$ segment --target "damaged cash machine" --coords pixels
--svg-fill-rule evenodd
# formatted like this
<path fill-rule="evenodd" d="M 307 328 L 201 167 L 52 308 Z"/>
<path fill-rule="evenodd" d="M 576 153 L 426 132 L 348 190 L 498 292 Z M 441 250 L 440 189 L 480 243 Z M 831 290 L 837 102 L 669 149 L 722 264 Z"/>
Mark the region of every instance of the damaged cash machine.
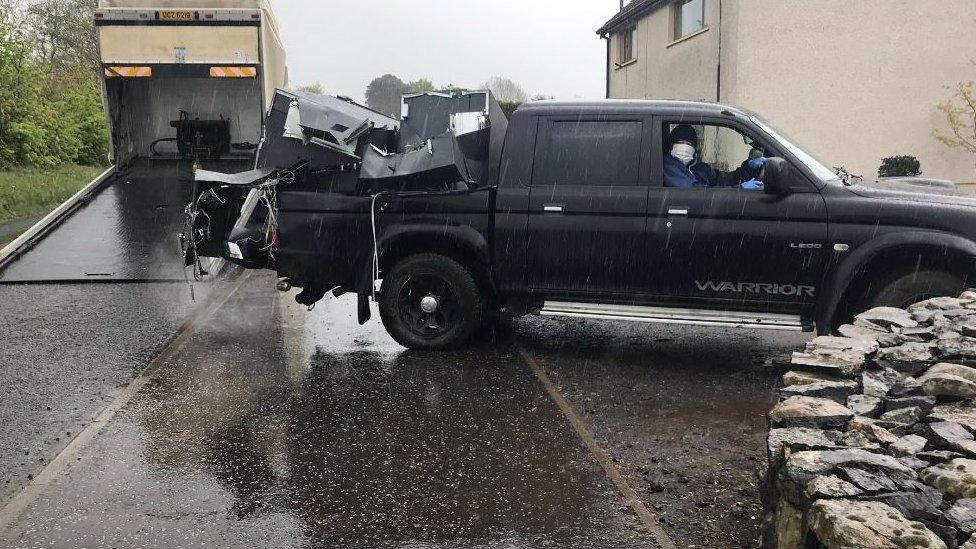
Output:
<path fill-rule="evenodd" d="M 199 170 L 194 180 L 196 200 L 187 208 L 187 226 L 181 238 L 186 264 L 202 274 L 201 257 L 220 257 L 248 268 L 276 270 L 285 284 L 303 288 L 298 301 L 311 306 L 329 291 L 369 293 L 380 273 L 371 258 L 376 256 L 377 239 L 383 228 L 383 218 L 418 209 L 465 208 L 464 204 L 487 202 L 509 122 L 489 91 L 432 92 L 406 95 L 402 100 L 400 120 L 369 109 L 346 98 L 278 90 L 264 124 L 255 170 L 231 175 Z M 349 215 L 324 215 L 328 212 L 343 212 Z"/>

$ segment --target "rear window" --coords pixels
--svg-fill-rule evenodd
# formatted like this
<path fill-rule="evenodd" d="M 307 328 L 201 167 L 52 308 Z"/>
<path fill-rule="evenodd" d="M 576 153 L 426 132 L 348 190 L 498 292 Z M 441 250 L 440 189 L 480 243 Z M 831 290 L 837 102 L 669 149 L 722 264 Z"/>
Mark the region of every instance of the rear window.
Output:
<path fill-rule="evenodd" d="M 548 158 L 548 184 L 560 186 L 638 186 L 642 133 L 642 121 L 554 121 L 552 127 Z"/>

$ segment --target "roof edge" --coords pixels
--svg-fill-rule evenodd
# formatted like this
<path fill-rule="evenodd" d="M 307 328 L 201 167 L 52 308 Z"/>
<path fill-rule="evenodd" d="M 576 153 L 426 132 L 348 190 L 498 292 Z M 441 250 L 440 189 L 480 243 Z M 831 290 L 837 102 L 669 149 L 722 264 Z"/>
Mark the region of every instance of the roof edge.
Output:
<path fill-rule="evenodd" d="M 597 30 L 596 34 L 601 37 L 605 37 L 607 34 L 626 23 L 631 19 L 639 17 L 667 3 L 672 0 L 635 0 L 613 17 Z"/>

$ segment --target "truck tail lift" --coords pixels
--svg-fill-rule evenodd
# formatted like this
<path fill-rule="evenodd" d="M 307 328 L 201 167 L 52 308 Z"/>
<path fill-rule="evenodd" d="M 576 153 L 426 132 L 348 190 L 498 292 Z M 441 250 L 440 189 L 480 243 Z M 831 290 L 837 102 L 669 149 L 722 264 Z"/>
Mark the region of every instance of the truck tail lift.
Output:
<path fill-rule="evenodd" d="M 204 274 L 199 258 L 216 256 L 249 268 L 276 268 L 275 248 L 279 245 L 277 190 L 284 187 L 368 200 L 373 240 L 372 284 L 375 291 L 379 270 L 375 236 L 377 215 L 392 196 L 462 192 L 488 186 L 493 157 L 499 155 L 509 122 L 490 91 L 433 92 L 407 95 L 402 98 L 402 123 L 341 97 L 277 90 L 266 122 L 255 170 L 237 174 L 228 174 L 199 170 L 195 176 L 194 200 L 186 209 L 185 231 L 179 236 L 186 266 L 193 266 L 196 277 Z M 307 284 L 297 300 L 311 307 L 331 289 Z M 289 280 L 280 286 L 290 288 Z"/>

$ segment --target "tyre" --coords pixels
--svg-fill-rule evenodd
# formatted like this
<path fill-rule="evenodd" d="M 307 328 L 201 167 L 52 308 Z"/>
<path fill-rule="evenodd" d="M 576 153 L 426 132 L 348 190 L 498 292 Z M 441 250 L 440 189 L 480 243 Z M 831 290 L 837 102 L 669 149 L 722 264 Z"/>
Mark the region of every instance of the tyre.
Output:
<path fill-rule="evenodd" d="M 928 270 L 909 273 L 898 276 L 879 287 L 878 291 L 866 300 L 864 310 L 876 307 L 889 306 L 900 308 L 906 308 L 910 305 L 933 297 L 946 296 L 959 296 L 966 288 L 966 281 L 961 277 L 945 272 Z"/>
<path fill-rule="evenodd" d="M 474 334 L 483 324 L 485 306 L 481 291 L 469 271 L 452 259 L 436 254 L 421 254 L 406 258 L 395 265 L 383 282 L 379 306 L 382 321 L 387 330 L 396 341 L 407 348 L 421 350 L 442 350 L 460 347 L 469 342 Z"/>

